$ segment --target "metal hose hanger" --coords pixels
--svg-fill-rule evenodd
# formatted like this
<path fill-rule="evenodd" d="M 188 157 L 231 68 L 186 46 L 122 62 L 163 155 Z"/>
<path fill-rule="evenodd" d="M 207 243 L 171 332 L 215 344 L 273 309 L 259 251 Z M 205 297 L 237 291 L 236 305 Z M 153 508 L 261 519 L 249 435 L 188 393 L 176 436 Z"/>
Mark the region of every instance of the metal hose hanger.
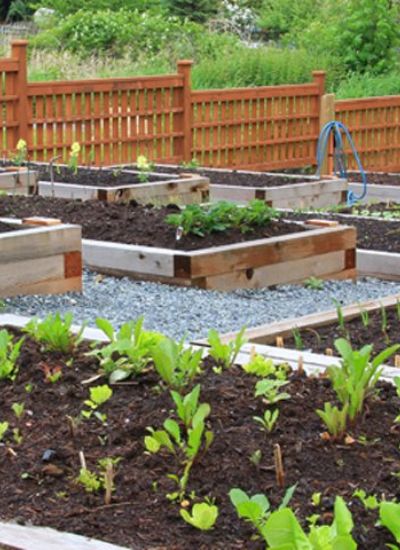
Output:
<path fill-rule="evenodd" d="M 327 154 L 327 150 L 330 134 L 333 134 L 335 146 L 334 152 L 335 162 L 335 173 L 339 172 L 340 177 L 347 179 L 347 169 L 344 160 L 343 133 L 348 141 L 357 164 L 362 180 L 363 188 L 361 194 L 357 196 L 351 189 L 347 193 L 347 205 L 351 206 L 366 196 L 367 192 L 367 178 L 360 159 L 348 129 L 344 124 L 338 121 L 330 121 L 324 125 L 320 133 L 317 146 L 317 170 L 316 174 L 318 177 L 321 175 L 322 165 Z"/>

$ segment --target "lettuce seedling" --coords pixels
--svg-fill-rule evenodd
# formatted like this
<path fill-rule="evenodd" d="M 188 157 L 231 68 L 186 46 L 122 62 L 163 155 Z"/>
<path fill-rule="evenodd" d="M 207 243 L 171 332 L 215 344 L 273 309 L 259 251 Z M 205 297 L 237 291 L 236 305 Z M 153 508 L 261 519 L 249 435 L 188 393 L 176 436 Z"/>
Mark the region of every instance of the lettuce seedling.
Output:
<path fill-rule="evenodd" d="M 227 343 L 223 343 L 219 334 L 216 330 L 210 328 L 208 335 L 208 343 L 210 347 L 208 351 L 210 356 L 220 365 L 224 368 L 230 368 L 234 363 L 242 347 L 247 341 L 244 337 L 244 334 L 246 327 L 243 327 L 236 336 L 234 340 Z"/>
<path fill-rule="evenodd" d="M 153 348 L 159 344 L 165 337 L 157 332 L 143 331 L 143 316 L 135 322 L 131 321 L 123 324 L 117 334 L 109 321 L 100 318 L 96 319 L 96 324 L 106 335 L 110 340 L 110 344 L 98 347 L 88 354 L 97 357 L 100 362 L 100 366 L 109 377 L 110 383 L 114 383 L 125 379 L 133 375 L 140 374 L 151 361 Z"/>
<path fill-rule="evenodd" d="M 287 381 L 279 380 L 268 379 L 264 379 L 257 382 L 255 388 L 255 397 L 262 396 L 268 405 L 272 405 L 282 400 L 290 399 L 290 394 L 286 392 L 279 392 L 280 388 L 287 385 L 288 383 Z"/>
<path fill-rule="evenodd" d="M 18 420 L 19 420 L 23 417 L 25 410 L 25 405 L 24 403 L 20 403 L 16 402 L 11 405 L 11 408 L 13 412 L 17 419 Z"/>
<path fill-rule="evenodd" d="M 263 356 L 252 351 L 251 353 L 249 363 L 242 365 L 244 371 L 249 374 L 253 374 L 258 377 L 265 378 L 269 376 L 279 379 L 284 380 L 287 378 L 288 371 L 290 367 L 286 364 L 275 364 L 272 359 L 263 357 Z"/>
<path fill-rule="evenodd" d="M 162 380 L 171 388 L 181 391 L 187 384 L 191 382 L 196 375 L 200 373 L 200 366 L 202 359 L 203 349 L 195 350 L 191 347 L 185 349 L 183 341 L 178 343 L 168 338 L 164 338 L 152 349 L 151 353 L 155 368 Z"/>
<path fill-rule="evenodd" d="M 0 379 L 8 379 L 12 381 L 15 379 L 18 371 L 18 367 L 17 363 L 20 353 L 20 351 L 24 338 L 21 338 L 15 342 L 11 334 L 5 329 L 0 330 Z"/>
<path fill-rule="evenodd" d="M 365 491 L 361 489 L 358 489 L 353 492 L 353 496 L 358 498 L 362 503 L 365 509 L 368 510 L 374 510 L 379 508 L 379 502 L 376 496 L 374 495 L 369 495 L 368 497 Z"/>
<path fill-rule="evenodd" d="M 194 527 L 201 530 L 209 530 L 213 528 L 218 517 L 219 513 L 218 507 L 215 505 L 204 502 L 201 503 L 197 503 L 193 505 L 190 515 L 189 512 L 183 508 L 180 510 L 180 514 L 183 519 L 188 523 Z"/>
<path fill-rule="evenodd" d="M 63 318 L 57 313 L 48 315 L 44 320 L 33 319 L 25 326 L 24 331 L 28 333 L 31 338 L 44 345 L 45 349 L 49 351 L 57 351 L 65 354 L 69 354 L 79 345 L 83 338 L 84 323 L 78 333 L 74 334 L 71 329 L 73 320 L 73 313 L 66 313 Z"/>
<path fill-rule="evenodd" d="M 394 538 L 397 543 L 400 543 L 400 504 L 393 502 L 381 502 L 379 512 L 380 523 L 390 531 Z M 389 544 L 387 546 L 393 550 L 398 550 L 399 548 L 397 545 Z"/>
<path fill-rule="evenodd" d="M 84 403 L 90 410 L 82 410 L 81 414 L 85 419 L 89 419 L 92 415 L 92 412 L 103 424 L 107 421 L 107 417 L 104 413 L 100 413 L 97 409 L 111 398 L 113 393 L 112 389 L 107 385 L 103 385 L 99 386 L 89 388 L 90 395 L 90 399 L 84 401 Z"/>

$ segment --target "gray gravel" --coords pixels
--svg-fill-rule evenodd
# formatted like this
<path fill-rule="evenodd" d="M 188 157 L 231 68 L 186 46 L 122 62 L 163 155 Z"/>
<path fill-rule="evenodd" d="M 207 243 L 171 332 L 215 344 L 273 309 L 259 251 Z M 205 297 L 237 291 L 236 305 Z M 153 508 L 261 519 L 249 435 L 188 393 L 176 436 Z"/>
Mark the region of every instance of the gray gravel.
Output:
<path fill-rule="evenodd" d="M 84 277 L 84 294 L 72 293 L 56 296 L 35 296 L 6 299 L 2 312 L 41 316 L 58 311 L 62 313 L 73 311 L 75 322 L 88 321 L 89 326 L 94 326 L 95 318 L 99 316 L 108 318 L 116 327 L 125 321 L 144 315 L 146 328 L 160 331 L 172 337 L 179 338 L 185 335 L 192 339 L 206 336 L 208 329 L 212 327 L 221 332 L 226 332 L 239 329 L 244 325 L 248 327 L 334 308 L 333 298 L 344 304 L 382 297 L 400 292 L 400 283 L 367 278 L 354 283 L 350 281 L 325 281 L 323 290 L 312 290 L 299 285 L 291 285 L 279 286 L 272 289 L 248 290 L 238 290 L 228 293 L 182 288 L 121 278 L 104 277 L 86 270 Z"/>

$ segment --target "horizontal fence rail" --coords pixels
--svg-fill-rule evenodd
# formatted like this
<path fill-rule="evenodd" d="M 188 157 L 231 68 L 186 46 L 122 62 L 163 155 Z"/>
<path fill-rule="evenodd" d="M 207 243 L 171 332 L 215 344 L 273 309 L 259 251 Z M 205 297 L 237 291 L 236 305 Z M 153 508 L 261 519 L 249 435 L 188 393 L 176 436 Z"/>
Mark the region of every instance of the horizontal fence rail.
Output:
<path fill-rule="evenodd" d="M 333 94 L 325 94 L 325 72 L 314 70 L 312 82 L 298 85 L 195 91 L 191 88 L 191 61 L 178 61 L 176 74 L 144 77 L 27 83 L 26 40 L 12 41 L 11 58 L 0 59 L 0 144 L 2 157 L 14 155 L 20 138 L 27 142 L 30 160 L 47 161 L 55 157 L 67 162 L 72 144 L 78 142 L 81 148 L 79 161 L 84 164 L 102 165 L 135 162 L 140 154 L 155 162 L 173 163 L 190 162 L 194 157 L 201 165 L 225 168 L 265 170 L 296 168 L 315 164 L 316 146 L 320 129 L 325 122 L 336 118 L 348 126 L 366 170 L 400 170 L 400 96 L 335 101 Z M 349 156 L 349 167 L 355 166 Z"/>

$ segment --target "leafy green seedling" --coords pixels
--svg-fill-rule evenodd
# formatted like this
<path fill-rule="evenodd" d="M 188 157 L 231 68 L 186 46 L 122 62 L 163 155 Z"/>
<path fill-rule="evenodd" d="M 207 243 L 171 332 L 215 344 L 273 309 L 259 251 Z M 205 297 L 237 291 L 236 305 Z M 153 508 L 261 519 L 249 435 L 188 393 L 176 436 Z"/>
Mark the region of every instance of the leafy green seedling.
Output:
<path fill-rule="evenodd" d="M 313 506 L 316 507 L 320 505 L 321 501 L 321 496 L 322 496 L 321 492 L 314 492 L 311 497 L 311 501 Z"/>
<path fill-rule="evenodd" d="M 287 378 L 287 374 L 290 367 L 286 364 L 275 364 L 272 359 L 263 357 L 262 355 L 256 353 L 252 351 L 250 357 L 250 361 L 242 366 L 244 371 L 249 374 L 253 374 L 258 377 L 265 378 L 270 376 L 275 378 L 284 380 Z"/>
<path fill-rule="evenodd" d="M 89 410 L 82 410 L 81 413 L 84 418 L 88 419 L 92 416 L 92 412 L 103 424 L 106 422 L 107 418 L 104 413 L 100 413 L 97 409 L 111 398 L 113 393 L 111 388 L 107 385 L 101 385 L 89 389 L 90 395 L 90 399 L 84 401 L 84 404 L 89 407 Z"/>
<path fill-rule="evenodd" d="M 18 445 L 22 443 L 23 439 L 23 437 L 19 429 L 20 428 L 14 428 L 12 431 L 13 435 L 13 439 L 16 444 Z"/>
<path fill-rule="evenodd" d="M 276 409 L 272 411 L 268 409 L 264 412 L 264 413 L 263 417 L 254 416 L 253 419 L 261 425 L 263 429 L 269 433 L 273 430 L 278 419 L 279 415 L 279 411 L 280 410 Z"/>
<path fill-rule="evenodd" d="M 208 334 L 209 354 L 216 362 L 224 368 L 230 368 L 234 363 L 239 353 L 242 346 L 246 343 L 246 339 L 244 337 L 245 327 L 242 327 L 234 340 L 227 343 L 223 343 L 219 334 L 214 329 L 210 329 Z"/>
<path fill-rule="evenodd" d="M 202 359 L 203 350 L 201 349 L 194 351 L 191 347 L 184 349 L 183 341 L 178 343 L 168 338 L 164 338 L 152 349 L 151 354 L 154 362 L 155 368 L 161 378 L 169 387 L 180 391 L 193 380 L 195 376 L 201 372 L 200 367 Z"/>
<path fill-rule="evenodd" d="M 331 435 L 333 439 L 337 439 L 342 438 L 346 430 L 348 417 L 348 404 L 344 405 L 340 410 L 337 406 L 332 406 L 332 403 L 324 402 L 324 410 L 318 409 L 317 408 L 316 412 L 321 419 L 322 419 L 326 426 L 330 435 Z"/>
<path fill-rule="evenodd" d="M 249 458 L 250 462 L 256 466 L 257 467 L 258 467 L 261 461 L 262 457 L 262 451 L 259 449 L 258 449 L 252 453 Z"/>
<path fill-rule="evenodd" d="M 86 492 L 91 493 L 98 492 L 102 487 L 101 479 L 97 473 L 93 472 L 86 468 L 81 468 L 78 478 L 77 477 L 76 482 L 84 486 Z"/>
<path fill-rule="evenodd" d="M 324 282 L 323 280 L 313 276 L 310 277 L 304 281 L 304 286 L 309 289 L 314 290 L 323 290 L 324 286 Z"/>
<path fill-rule="evenodd" d="M 22 338 L 15 342 L 11 334 L 6 329 L 2 329 L 0 332 L 0 380 L 5 379 L 14 380 L 18 371 L 18 367 L 17 363 L 20 353 L 20 351 L 24 338 Z"/>
<path fill-rule="evenodd" d="M 19 421 L 23 416 L 25 411 L 25 407 L 24 403 L 18 403 L 16 402 L 12 404 L 11 408 L 14 414 Z"/>
<path fill-rule="evenodd" d="M 361 501 L 363 505 L 366 510 L 373 510 L 378 509 L 380 505 L 378 500 L 376 496 L 375 495 L 371 495 L 367 496 L 366 492 L 362 489 L 358 489 L 353 492 L 353 496 L 357 498 Z"/>
<path fill-rule="evenodd" d="M 400 543 L 400 504 L 393 502 L 384 502 L 386 501 L 380 503 L 379 513 L 380 523 L 390 531 L 394 538 L 397 543 Z M 398 546 L 394 545 L 389 545 L 387 546 L 393 550 L 398 550 Z"/>
<path fill-rule="evenodd" d="M 364 328 L 368 328 L 370 322 L 368 310 L 361 310 L 360 312 L 362 323 L 364 327 Z"/>
<path fill-rule="evenodd" d="M 292 335 L 294 339 L 295 347 L 296 349 L 300 351 L 304 349 L 304 343 L 300 332 L 298 328 L 294 328 L 292 331 Z"/>
<path fill-rule="evenodd" d="M 190 514 L 186 509 L 182 508 L 180 512 L 181 517 L 189 524 L 196 528 L 204 531 L 209 530 L 213 528 L 217 520 L 219 512 L 218 507 L 215 505 L 209 504 L 205 502 L 194 504 Z"/>
<path fill-rule="evenodd" d="M 63 318 L 59 313 L 48 315 L 44 320 L 32 319 L 26 326 L 24 330 L 36 341 L 43 344 L 46 350 L 51 351 L 57 351 L 65 354 L 69 354 L 79 345 L 83 338 L 83 334 L 85 326 L 84 323 L 78 333 L 74 334 L 72 331 L 73 313 L 66 313 Z"/>
<path fill-rule="evenodd" d="M 131 376 L 140 374 L 152 360 L 152 351 L 165 337 L 157 332 L 143 331 L 143 316 L 136 321 L 131 321 L 123 324 L 117 334 L 109 321 L 100 318 L 96 319 L 96 324 L 110 340 L 110 344 L 106 345 L 102 343 L 87 355 L 96 356 L 100 362 L 100 366 L 109 377 L 110 383 L 121 381 Z"/>
<path fill-rule="evenodd" d="M 6 421 L 2 421 L 4 422 L 0 422 L 0 442 L 3 439 L 9 427 L 9 423 Z"/>
<path fill-rule="evenodd" d="M 264 379 L 257 382 L 255 389 L 255 397 L 262 396 L 267 404 L 272 405 L 282 400 L 290 399 L 290 394 L 286 392 L 280 392 L 279 389 L 285 386 L 289 383 L 287 381 L 267 379 Z"/>

